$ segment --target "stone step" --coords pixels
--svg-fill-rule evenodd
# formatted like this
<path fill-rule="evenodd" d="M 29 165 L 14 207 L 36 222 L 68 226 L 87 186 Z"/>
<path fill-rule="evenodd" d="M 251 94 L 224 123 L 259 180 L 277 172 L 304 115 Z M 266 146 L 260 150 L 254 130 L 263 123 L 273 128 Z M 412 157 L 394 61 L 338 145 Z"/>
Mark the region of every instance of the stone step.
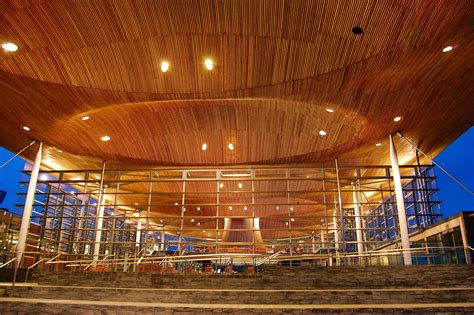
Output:
<path fill-rule="evenodd" d="M 91 287 L 71 286 L 32 285 L 33 286 L 6 287 L 6 297 L 26 298 L 79 300 L 110 301 L 121 301 L 142 302 L 228 304 L 236 303 L 243 304 L 361 304 L 414 303 L 463 303 L 474 302 L 474 287 L 457 288 L 405 289 L 388 289 L 384 288 L 372 289 L 292 290 L 286 290 L 220 289 L 216 290 L 210 289 L 156 289 L 134 288 Z"/>
<path fill-rule="evenodd" d="M 144 273 L 99 273 L 77 272 L 34 272 L 29 280 L 43 284 L 122 287 L 191 288 L 230 288 L 245 289 L 249 288 L 270 289 L 311 289 L 318 288 L 322 289 L 355 288 L 359 287 L 370 288 L 416 288 L 470 286 L 474 281 L 474 267 L 470 265 L 449 266 L 399 267 L 363 267 L 359 270 L 352 267 L 311 268 L 301 267 L 280 267 L 267 270 L 262 274 L 236 274 L 180 273 L 176 274 Z"/>
<path fill-rule="evenodd" d="M 411 304 L 407 303 L 401 304 L 323 304 L 316 305 L 272 304 L 265 305 L 259 304 L 209 304 L 201 303 L 197 304 L 167 303 L 124 302 L 110 301 L 70 300 L 36 299 L 14 298 L 0 298 L 0 314 L 49 314 L 53 313 L 58 314 L 62 313 L 73 314 L 108 314 L 112 313 L 127 314 L 203 314 L 223 313 L 232 314 L 272 314 L 276 313 L 295 314 L 318 313 L 332 314 L 336 313 L 343 314 L 378 314 L 382 313 L 395 314 L 403 313 L 420 314 L 472 314 L 474 307 L 474 303 L 419 303 Z"/>

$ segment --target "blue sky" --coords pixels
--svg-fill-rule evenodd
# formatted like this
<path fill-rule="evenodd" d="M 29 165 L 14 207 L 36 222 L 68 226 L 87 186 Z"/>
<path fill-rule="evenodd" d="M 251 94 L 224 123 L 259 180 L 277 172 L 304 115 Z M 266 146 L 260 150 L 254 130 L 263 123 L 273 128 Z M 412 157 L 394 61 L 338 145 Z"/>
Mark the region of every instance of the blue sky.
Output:
<path fill-rule="evenodd" d="M 451 144 L 440 154 L 436 157 L 435 161 L 445 168 L 472 190 L 474 190 L 474 127 L 472 127 Z M 474 197 L 464 190 L 445 174 L 437 168 L 436 173 L 438 177 L 437 184 L 440 190 L 438 199 L 442 201 L 441 208 L 442 212 L 445 216 L 449 216 L 463 210 L 474 210 Z M 17 157 L 6 166 L 0 169 L 0 190 L 7 190 L 7 195 L 0 207 L 11 209 L 17 200 L 18 183 L 22 176 L 21 172 L 24 162 L 22 159 Z M 0 146 L 0 166 L 5 161 L 10 158 L 13 154 Z"/>

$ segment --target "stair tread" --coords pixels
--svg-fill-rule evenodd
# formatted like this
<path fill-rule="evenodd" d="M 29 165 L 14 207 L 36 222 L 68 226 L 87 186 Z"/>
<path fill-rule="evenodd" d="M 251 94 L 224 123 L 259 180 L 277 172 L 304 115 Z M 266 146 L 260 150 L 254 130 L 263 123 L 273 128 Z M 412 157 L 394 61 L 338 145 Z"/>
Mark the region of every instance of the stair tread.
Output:
<path fill-rule="evenodd" d="M 405 303 L 401 304 L 215 304 L 193 303 L 174 303 L 140 302 L 99 301 L 89 300 L 72 300 L 52 299 L 30 298 L 22 298 L 0 297 L 0 305 L 3 303 L 31 303 L 52 304 L 79 305 L 116 306 L 139 307 L 168 308 L 187 308 L 206 309 L 210 308 L 229 309 L 406 309 L 429 308 L 474 308 L 474 303 L 413 303 L 409 304 Z"/>

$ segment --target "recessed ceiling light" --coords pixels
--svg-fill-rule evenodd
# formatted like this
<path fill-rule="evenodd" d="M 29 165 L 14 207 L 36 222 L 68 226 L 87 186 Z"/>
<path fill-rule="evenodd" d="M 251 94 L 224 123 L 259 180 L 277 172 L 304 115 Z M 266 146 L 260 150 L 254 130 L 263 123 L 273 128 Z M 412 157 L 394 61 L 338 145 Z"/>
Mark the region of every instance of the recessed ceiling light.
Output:
<path fill-rule="evenodd" d="M 223 182 L 222 184 L 221 182 L 219 185 L 219 188 L 223 188 L 224 186 Z"/>
<path fill-rule="evenodd" d="M 205 233 L 207 231 L 204 230 L 201 232 Z"/>
<path fill-rule="evenodd" d="M 238 183 L 238 186 L 241 190 L 243 188 L 243 184 L 242 183 Z"/>
<path fill-rule="evenodd" d="M 453 48 L 452 46 L 448 46 L 444 48 L 443 48 L 442 52 L 445 53 L 450 51 L 454 49 Z"/>
<path fill-rule="evenodd" d="M 18 46 L 16 44 L 12 43 L 4 43 L 3 45 L 2 43 L 2 48 L 6 51 L 10 52 L 14 52 L 18 50 Z"/>
<path fill-rule="evenodd" d="M 109 136 L 105 135 L 107 136 L 103 136 L 102 135 L 101 140 L 105 142 L 110 141 L 111 137 L 110 139 L 110 136 Z"/>
<path fill-rule="evenodd" d="M 22 128 L 26 131 L 30 131 L 31 129 L 27 126 L 23 126 Z"/>
<path fill-rule="evenodd" d="M 162 61 L 161 66 L 161 71 L 163 72 L 167 72 L 169 68 L 169 63 L 166 61 Z"/>
<path fill-rule="evenodd" d="M 81 120 L 86 121 L 90 119 L 90 116 L 86 116 L 88 115 L 84 116 L 81 116 Z"/>
<path fill-rule="evenodd" d="M 393 121 L 398 122 L 402 119 L 400 118 L 402 117 L 398 116 L 394 118 Z"/>
<path fill-rule="evenodd" d="M 244 210 L 246 211 L 247 210 L 247 206 L 244 206 Z"/>
<path fill-rule="evenodd" d="M 192 219 L 191 218 L 190 222 L 194 222 L 196 220 Z"/>
<path fill-rule="evenodd" d="M 175 204 L 175 206 L 179 205 L 178 202 L 175 202 L 174 206 Z"/>
<path fill-rule="evenodd" d="M 279 210 L 279 206 L 276 206 L 276 210 Z"/>
<path fill-rule="evenodd" d="M 207 70 L 211 71 L 213 68 L 213 61 L 211 59 L 207 58 L 207 60 L 206 58 L 204 64 Z"/>
<path fill-rule="evenodd" d="M 200 224 L 200 222 L 197 222 L 198 227 Z"/>
<path fill-rule="evenodd" d="M 382 145 L 381 143 L 376 143 L 378 144 L 374 145 L 378 147 Z"/>
<path fill-rule="evenodd" d="M 197 211 L 200 211 L 201 210 L 199 206 L 197 207 Z"/>
<path fill-rule="evenodd" d="M 235 149 L 234 144 L 230 143 L 228 145 L 228 149 L 232 151 Z"/>
<path fill-rule="evenodd" d="M 326 131 L 322 130 L 320 130 L 319 133 L 319 135 L 323 136 L 327 135 Z"/>
<path fill-rule="evenodd" d="M 139 204 L 135 202 L 134 205 L 137 206 Z"/>
<path fill-rule="evenodd" d="M 326 108 L 326 111 L 330 113 L 333 113 L 334 111 L 334 109 L 330 108 Z"/>
<path fill-rule="evenodd" d="M 287 222 L 284 223 L 287 225 L 289 225 L 289 223 Z"/>
<path fill-rule="evenodd" d="M 202 151 L 206 151 L 207 149 L 207 145 L 208 144 L 204 143 L 202 145 Z"/>
<path fill-rule="evenodd" d="M 64 150 L 58 149 L 57 148 L 57 152 L 62 153 L 63 151 Z"/>
<path fill-rule="evenodd" d="M 293 218 L 291 218 L 291 221 L 294 222 L 296 220 Z"/>
<path fill-rule="evenodd" d="M 360 27 L 356 27 L 352 28 L 352 33 L 356 35 L 359 35 L 363 33 L 363 29 Z"/>
<path fill-rule="evenodd" d="M 292 210 L 294 209 L 291 205 L 290 210 L 290 211 L 294 211 Z"/>

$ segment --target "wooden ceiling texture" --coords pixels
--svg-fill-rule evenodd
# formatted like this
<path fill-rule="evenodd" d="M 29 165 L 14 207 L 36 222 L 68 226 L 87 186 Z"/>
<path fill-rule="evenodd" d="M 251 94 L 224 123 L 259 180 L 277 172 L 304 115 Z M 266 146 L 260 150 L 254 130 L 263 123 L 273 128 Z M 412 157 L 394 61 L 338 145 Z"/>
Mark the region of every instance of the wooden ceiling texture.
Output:
<path fill-rule="evenodd" d="M 400 131 L 434 156 L 474 123 L 473 100 L 474 29 L 471 22 L 474 10 L 472 0 L 419 1 L 379 0 L 301 1 L 297 0 L 161 1 L 129 0 L 65 1 L 25 1 L 5 0 L 0 2 L 0 42 L 14 42 L 20 48 L 15 52 L 0 51 L 0 145 L 17 152 L 32 139 L 43 141 L 46 148 L 46 159 L 63 168 L 98 168 L 102 159 L 122 164 L 182 165 L 291 164 L 319 163 L 339 157 L 346 164 L 384 164 L 388 162 L 387 134 Z M 410 150 L 398 143 L 402 151 L 401 160 L 410 162 Z M 205 57 L 214 60 L 214 70 L 208 71 L 203 65 Z M 161 72 L 160 65 L 164 59 L 171 65 L 166 73 Z M 22 155 L 31 160 L 35 149 L 31 148 Z M 361 26 L 364 34 L 356 35 L 350 30 Z M 446 54 L 441 50 L 449 44 L 455 48 Z M 112 141 L 102 142 L 100 137 L 108 134 Z M 234 152 L 227 149 L 227 143 L 235 144 Z M 207 143 L 208 151 L 201 151 L 201 143 Z M 402 116 L 401 122 L 393 122 L 394 116 Z M 319 130 L 327 131 L 327 136 L 319 136 Z M 83 115 L 91 116 L 88 121 L 80 120 Z M 23 125 L 32 128 L 29 132 L 22 130 Z"/>

